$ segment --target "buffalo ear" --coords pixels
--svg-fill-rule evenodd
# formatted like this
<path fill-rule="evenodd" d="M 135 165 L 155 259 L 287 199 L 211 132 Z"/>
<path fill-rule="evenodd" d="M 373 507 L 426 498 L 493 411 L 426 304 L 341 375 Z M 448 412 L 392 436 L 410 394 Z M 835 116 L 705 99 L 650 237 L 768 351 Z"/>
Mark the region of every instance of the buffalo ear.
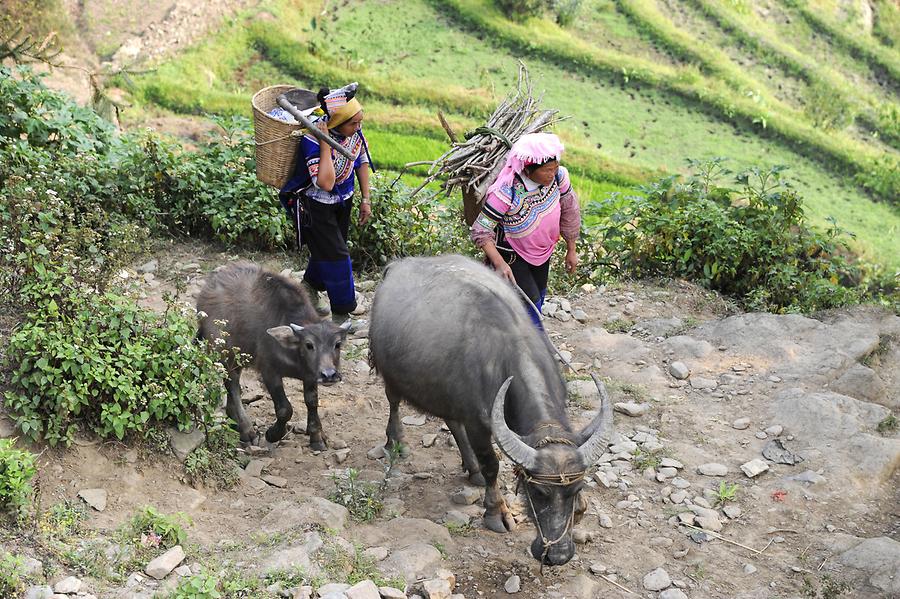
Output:
<path fill-rule="evenodd" d="M 271 336 L 281 345 L 287 348 L 294 348 L 298 345 L 299 341 L 294 331 L 291 326 L 283 325 L 267 329 L 267 333 Z"/>

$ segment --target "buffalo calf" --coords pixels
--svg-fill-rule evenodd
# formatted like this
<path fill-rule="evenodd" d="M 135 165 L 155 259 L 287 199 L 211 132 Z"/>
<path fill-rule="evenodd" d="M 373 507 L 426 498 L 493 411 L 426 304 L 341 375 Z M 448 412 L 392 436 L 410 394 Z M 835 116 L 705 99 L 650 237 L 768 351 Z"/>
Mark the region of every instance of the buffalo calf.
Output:
<path fill-rule="evenodd" d="M 265 438 L 270 444 L 280 440 L 286 433 L 293 410 L 283 388 L 283 377 L 298 379 L 303 382 L 304 398 L 307 408 L 307 433 L 310 437 L 310 446 L 316 450 L 325 450 L 326 442 L 318 415 L 317 384 L 333 384 L 342 380 L 339 372 L 340 350 L 350 325 L 349 321 L 340 327 L 318 315 L 306 293 L 297 282 L 265 270 L 252 263 L 240 262 L 228 266 L 213 274 L 197 299 L 197 308 L 200 319 L 198 338 L 207 340 L 222 350 L 222 362 L 226 369 L 227 413 L 237 424 L 242 441 L 254 441 L 257 433 L 242 407 L 240 381 L 242 369 L 247 364 L 257 369 L 274 403 L 276 422 L 266 430 Z M 245 364 L 240 354 L 248 356 L 251 361 Z"/>

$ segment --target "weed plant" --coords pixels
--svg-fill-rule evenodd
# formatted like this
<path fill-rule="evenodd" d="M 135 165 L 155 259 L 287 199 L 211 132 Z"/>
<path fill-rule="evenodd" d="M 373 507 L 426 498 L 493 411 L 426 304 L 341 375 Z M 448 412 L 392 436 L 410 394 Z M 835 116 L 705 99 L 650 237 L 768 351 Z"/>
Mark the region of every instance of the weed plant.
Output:
<path fill-rule="evenodd" d="M 25 591 L 25 577 L 23 564 L 21 559 L 14 555 L 0 549 L 0 597 L 18 597 Z"/>
<path fill-rule="evenodd" d="M 24 522 L 31 510 L 31 504 L 33 492 L 31 481 L 36 472 L 35 456 L 26 450 L 21 450 L 15 447 L 13 439 L 0 439 L 0 511 L 19 524 Z"/>

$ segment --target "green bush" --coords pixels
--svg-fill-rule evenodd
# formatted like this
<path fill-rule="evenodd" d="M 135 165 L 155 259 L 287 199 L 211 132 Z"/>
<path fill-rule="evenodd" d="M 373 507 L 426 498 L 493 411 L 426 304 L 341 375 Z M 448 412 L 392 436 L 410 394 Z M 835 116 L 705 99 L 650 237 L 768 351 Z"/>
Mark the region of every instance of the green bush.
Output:
<path fill-rule="evenodd" d="M 458 253 L 471 254 L 475 247 L 469 242 L 467 229 L 458 208 L 452 208 L 438 200 L 429 190 L 424 190 L 414 197 L 410 197 L 410 189 L 397 181 L 390 183 L 382 177 L 375 177 L 372 183 L 372 218 L 367 225 L 351 227 L 349 244 L 352 258 L 358 269 L 380 268 L 393 259 L 407 256 Z"/>
<path fill-rule="evenodd" d="M 23 565 L 21 559 L 14 555 L 0 550 L 0 597 L 18 597 L 24 592 L 25 588 L 24 578 L 25 578 Z"/>
<path fill-rule="evenodd" d="M 847 100 L 843 94 L 825 83 L 817 81 L 809 86 L 804 97 L 805 113 L 815 126 L 827 130 L 840 130 L 845 128 L 852 122 L 854 117 L 851 103 Z"/>
<path fill-rule="evenodd" d="M 888 46 L 893 47 L 900 45 L 900 7 L 892 0 L 880 0 L 875 3 L 875 20 L 873 28 L 874 35 L 883 43 Z"/>
<path fill-rule="evenodd" d="M 214 577 L 204 573 L 200 573 L 181 579 L 178 585 L 172 593 L 166 596 L 170 599 L 218 599 L 224 596 L 218 590 L 219 581 Z"/>
<path fill-rule="evenodd" d="M 638 277 L 659 275 L 686 278 L 735 297 L 748 308 L 775 311 L 810 311 L 844 305 L 858 300 L 862 292 L 855 287 L 863 275 L 847 253 L 844 234 L 835 226 L 823 233 L 814 230 L 805 222 L 800 195 L 781 178 L 783 166 L 765 170 L 753 169 L 737 175 L 737 188 L 719 186 L 718 180 L 728 173 L 718 159 L 707 163 L 691 162 L 695 174 L 682 182 L 673 175 L 640 189 L 646 195 L 626 198 L 620 196 L 590 205 L 587 211 L 608 220 L 599 230 L 607 256 L 622 272 Z"/>
<path fill-rule="evenodd" d="M 124 535 L 132 542 L 165 550 L 178 545 L 183 545 L 187 539 L 187 535 L 183 527 L 191 522 L 186 515 L 179 513 L 172 515 L 164 515 L 151 506 L 145 506 L 138 511 L 129 521 L 123 530 Z"/>
<path fill-rule="evenodd" d="M 552 2 L 552 0 L 493 0 L 500 11 L 510 18 L 520 20 L 535 16 L 540 17 Z"/>
<path fill-rule="evenodd" d="M 13 440 L 9 439 L 0 439 L 0 509 L 18 520 L 22 519 L 29 511 L 33 492 L 30 482 L 35 473 L 35 456 L 29 452 L 15 448 Z"/>
<path fill-rule="evenodd" d="M 192 451 L 185 459 L 184 468 L 186 474 L 192 483 L 200 482 L 224 489 L 231 488 L 238 481 L 236 455 L 235 449 L 239 441 L 239 434 L 230 425 L 229 420 L 212 423 L 206 430 L 205 444 Z"/>
<path fill-rule="evenodd" d="M 11 389 L 4 395 L 11 416 L 24 434 L 32 440 L 43 439 L 51 445 L 70 445 L 80 422 L 101 437 L 123 438 L 128 434 L 142 433 L 153 423 L 168 423 L 187 430 L 194 422 L 206 422 L 218 407 L 221 390 L 221 368 L 212 352 L 194 341 L 195 323 L 172 306 L 165 314 L 159 315 L 139 308 L 127 298 L 111 294 L 76 291 L 69 294 L 61 305 L 51 300 L 43 309 L 29 314 L 26 321 L 10 338 L 8 350 Z"/>

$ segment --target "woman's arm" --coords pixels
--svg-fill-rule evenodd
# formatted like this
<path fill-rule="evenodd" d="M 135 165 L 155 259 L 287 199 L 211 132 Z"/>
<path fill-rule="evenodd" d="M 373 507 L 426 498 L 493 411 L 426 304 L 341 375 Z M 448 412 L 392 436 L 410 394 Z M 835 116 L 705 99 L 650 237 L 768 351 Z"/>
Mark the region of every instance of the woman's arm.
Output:
<path fill-rule="evenodd" d="M 576 242 L 580 233 L 581 221 L 579 200 L 573 189 L 569 187 L 568 191 L 560 197 L 560 232 L 566 243 L 567 249 L 565 260 L 566 272 L 573 273 L 578 265 L 578 257 L 576 249 Z"/>
<path fill-rule="evenodd" d="M 372 211 L 370 201 L 370 193 L 369 166 L 367 162 L 363 162 L 356 170 L 357 177 L 360 185 L 361 199 L 359 213 L 359 224 L 363 226 L 371 217 Z"/>
<path fill-rule="evenodd" d="M 496 272 L 502 277 L 506 279 L 515 286 L 516 282 L 514 276 L 510 267 L 500 254 L 492 240 L 486 239 L 481 241 L 480 246 Z"/>

